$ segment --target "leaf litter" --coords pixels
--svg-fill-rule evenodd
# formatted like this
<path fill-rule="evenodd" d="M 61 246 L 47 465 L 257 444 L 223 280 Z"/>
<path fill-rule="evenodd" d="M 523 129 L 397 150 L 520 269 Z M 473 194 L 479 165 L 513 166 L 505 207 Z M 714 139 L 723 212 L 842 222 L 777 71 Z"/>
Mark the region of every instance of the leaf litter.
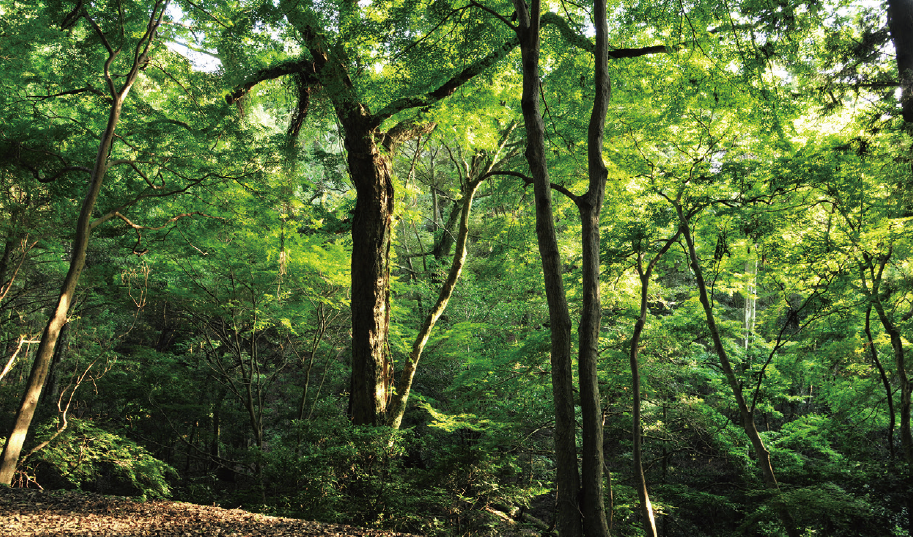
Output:
<path fill-rule="evenodd" d="M 0 487 L 0 537 L 48 537 L 81 536 L 116 537 L 287 537 L 418 537 L 411 534 L 263 515 L 240 510 L 160 500 L 142 502 L 129 498 L 70 491 L 45 491 L 30 489 Z"/>

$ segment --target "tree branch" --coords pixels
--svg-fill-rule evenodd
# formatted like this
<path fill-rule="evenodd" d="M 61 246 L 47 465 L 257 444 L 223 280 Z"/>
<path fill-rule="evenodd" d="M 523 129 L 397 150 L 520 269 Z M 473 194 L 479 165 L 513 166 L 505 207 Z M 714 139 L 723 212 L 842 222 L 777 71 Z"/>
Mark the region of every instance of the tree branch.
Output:
<path fill-rule="evenodd" d="M 529 185 L 533 184 L 533 178 L 522 173 L 509 171 L 490 171 L 479 179 L 484 179 L 496 175 L 504 175 L 516 177 L 523 179 L 525 183 Z M 580 197 L 561 185 L 556 183 L 550 183 L 550 188 L 564 195 L 573 201 L 576 202 Z"/>
<path fill-rule="evenodd" d="M 553 12 L 543 13 L 541 20 L 542 26 L 551 25 L 555 26 L 564 39 L 569 43 L 580 49 L 591 53 L 595 53 L 595 44 L 572 29 L 564 18 Z M 662 45 L 637 48 L 621 48 L 608 51 L 608 57 L 611 59 L 634 58 L 646 55 L 659 54 L 666 54 L 673 51 L 675 47 L 669 47 Z"/>
<path fill-rule="evenodd" d="M 458 88 L 508 55 L 513 49 L 519 45 L 519 38 L 514 36 L 481 59 L 466 68 L 436 89 L 423 95 L 402 98 L 390 103 L 378 112 L 375 117 L 380 121 L 386 119 L 399 112 L 412 108 L 428 106 L 453 94 Z"/>
<path fill-rule="evenodd" d="M 305 60 L 296 60 L 294 61 L 286 62 L 260 70 L 255 73 L 243 82 L 235 87 L 225 98 L 227 103 L 231 105 L 245 95 L 257 84 L 264 81 L 279 78 L 283 76 L 294 74 L 299 74 L 302 78 L 302 82 L 308 85 L 317 85 L 316 72 L 313 62 Z"/>

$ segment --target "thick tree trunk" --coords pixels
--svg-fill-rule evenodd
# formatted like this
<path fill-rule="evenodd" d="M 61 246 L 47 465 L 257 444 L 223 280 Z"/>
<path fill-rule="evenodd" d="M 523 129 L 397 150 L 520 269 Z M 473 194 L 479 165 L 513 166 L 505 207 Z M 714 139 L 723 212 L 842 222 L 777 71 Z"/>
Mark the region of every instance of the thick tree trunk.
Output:
<path fill-rule="evenodd" d="M 736 401 L 743 427 L 754 449 L 766 488 L 778 494 L 780 489 L 771 463 L 770 454 L 758 432 L 753 416 L 744 398 L 741 385 L 736 377 L 723 344 L 719 330 L 715 320 L 706 285 L 690 228 L 690 219 L 686 217 L 680 204 L 675 201 L 675 206 L 680 222 L 681 231 L 685 239 L 692 269 L 699 292 L 699 299 L 705 313 L 707 325 L 722 369 Z M 800 533 L 788 509 L 778 498 L 774 498 L 774 506 L 789 537 L 799 537 Z"/>
<path fill-rule="evenodd" d="M 901 95 L 902 117 L 906 123 L 913 124 L 913 0 L 888 0 L 888 24 L 895 50 L 899 79 L 901 86 Z"/>
<path fill-rule="evenodd" d="M 540 257 L 542 261 L 551 332 L 551 358 L 553 399 L 555 411 L 555 441 L 557 476 L 557 531 L 563 537 L 574 537 L 582 535 L 581 510 L 577 507 L 580 484 L 576 452 L 576 427 L 573 394 L 573 379 L 571 357 L 571 322 L 562 279 L 562 267 L 553 220 L 551 186 L 545 156 L 545 129 L 539 106 L 540 0 L 532 0 L 528 9 L 525 0 L 514 0 L 519 22 L 518 31 L 522 61 L 523 86 L 521 104 L 527 135 L 526 156 L 533 179 L 536 217 L 536 228 Z M 596 473 L 601 478 L 601 470 Z"/>
<path fill-rule="evenodd" d="M 352 232 L 353 244 L 351 268 L 352 287 L 351 296 L 352 328 L 352 368 L 350 402 L 350 416 L 356 425 L 381 425 L 386 423 L 385 415 L 392 375 L 388 353 L 389 313 L 389 257 L 391 244 L 394 203 L 394 189 L 388 160 L 379 152 L 372 127 L 350 122 L 345 128 L 345 143 L 350 174 L 357 192 Z"/>

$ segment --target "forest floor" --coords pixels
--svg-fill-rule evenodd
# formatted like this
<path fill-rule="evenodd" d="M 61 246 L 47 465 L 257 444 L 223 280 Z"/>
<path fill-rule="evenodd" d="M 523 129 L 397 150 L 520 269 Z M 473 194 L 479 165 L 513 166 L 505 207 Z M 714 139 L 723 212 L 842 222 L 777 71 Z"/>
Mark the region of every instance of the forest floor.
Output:
<path fill-rule="evenodd" d="M 142 502 L 127 498 L 69 491 L 46 492 L 34 489 L 14 489 L 0 486 L 0 537 L 75 536 L 124 537 L 266 537 L 300 536 L 305 537 L 333 536 L 344 537 L 410 537 L 409 534 L 267 516 L 234 509 L 158 500 Z"/>

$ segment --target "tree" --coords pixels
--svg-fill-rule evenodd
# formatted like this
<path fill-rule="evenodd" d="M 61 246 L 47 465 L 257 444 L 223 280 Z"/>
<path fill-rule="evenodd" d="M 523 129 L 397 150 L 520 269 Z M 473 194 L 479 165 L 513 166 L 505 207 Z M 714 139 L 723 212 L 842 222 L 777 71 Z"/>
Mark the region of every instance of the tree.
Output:
<path fill-rule="evenodd" d="M 299 79 L 301 88 L 296 121 L 302 121 L 308 110 L 310 91 L 323 87 L 342 129 L 349 173 L 357 193 L 352 223 L 352 383 L 350 393 L 350 412 L 354 423 L 378 425 L 385 423 L 393 369 L 388 356 L 390 253 L 394 207 L 394 190 L 389 157 L 402 141 L 429 131 L 434 125 L 411 117 L 403 118 L 385 131 L 380 130 L 384 122 L 403 112 L 429 107 L 451 95 L 466 83 L 498 62 L 516 45 L 514 41 L 496 42 L 485 50 L 477 43 L 461 39 L 452 46 L 466 49 L 470 60 L 459 67 L 447 66 L 435 74 L 423 74 L 422 78 L 437 81 L 431 86 L 408 86 L 394 99 L 380 95 L 381 106 L 368 106 L 366 91 L 372 82 L 362 74 L 362 66 L 373 62 L 371 49 L 361 49 L 344 40 L 348 33 L 360 33 L 363 15 L 379 16 L 398 35 L 409 34 L 411 21 L 406 14 L 370 6 L 364 8 L 347 4 L 339 8 L 341 26 L 335 36 L 328 32 L 324 14 L 316 8 L 307 8 L 290 0 L 279 3 L 277 14 L 285 18 L 303 44 L 305 52 L 299 59 L 281 62 L 260 70 L 240 84 L 227 99 L 232 104 L 261 81 L 293 74 Z M 396 43 L 394 47 L 401 47 L 387 69 L 413 69 L 424 54 L 426 35 Z M 440 14 L 431 13 L 431 19 L 418 21 L 418 32 L 436 32 L 457 9 Z M 485 21 L 478 21 L 463 32 L 478 32 L 485 27 Z"/>
<path fill-rule="evenodd" d="M 413 343 L 411 351 L 402 371 L 391 401 L 388 425 L 397 430 L 401 425 L 416 369 L 424 348 L 437 321 L 444 311 L 452 295 L 466 261 L 470 217 L 473 200 L 478 189 L 484 181 L 494 175 L 502 173 L 497 169 L 514 156 L 515 151 L 508 151 L 502 158 L 501 154 L 517 124 L 511 122 L 504 131 L 500 143 L 495 153 L 490 157 L 480 154 L 473 161 L 473 166 L 467 166 L 465 181 L 462 187 L 462 198 L 459 204 L 459 212 L 460 218 L 454 254 L 449 271 L 441 287 L 437 301 L 428 312 Z M 445 236 L 450 230 L 445 230 Z"/>
<path fill-rule="evenodd" d="M 913 3 L 908 0 L 889 0 L 887 4 L 888 20 L 888 26 L 894 46 L 897 66 L 898 80 L 901 92 L 901 107 L 903 120 L 908 124 L 913 123 Z"/>
<path fill-rule="evenodd" d="M 115 133 L 125 101 L 139 74 L 149 60 L 158 29 L 169 0 L 157 0 L 145 19 L 141 35 L 130 52 L 130 43 L 125 38 L 127 21 L 122 19 L 117 27 L 105 31 L 81 3 L 69 14 L 63 25 L 75 23 L 83 18 L 107 51 L 103 74 L 111 100 L 107 123 L 101 136 L 94 165 L 89 172 L 89 183 L 76 225 L 69 270 L 63 282 L 56 307 L 42 335 L 27 387 L 18 411 L 15 425 L 5 444 L 0 465 L 0 483 L 9 485 L 13 477 L 20 452 L 37 406 L 60 332 L 64 325 L 80 275 L 85 265 L 86 253 L 92 229 L 105 220 L 93 221 L 92 214 L 110 164 L 109 155 L 115 140 Z M 127 67 L 122 80 L 115 81 L 116 76 L 111 69 L 115 67 Z M 122 52 L 131 56 L 124 65 L 116 63 Z M 137 23 L 137 15 L 131 12 L 131 23 Z"/>

